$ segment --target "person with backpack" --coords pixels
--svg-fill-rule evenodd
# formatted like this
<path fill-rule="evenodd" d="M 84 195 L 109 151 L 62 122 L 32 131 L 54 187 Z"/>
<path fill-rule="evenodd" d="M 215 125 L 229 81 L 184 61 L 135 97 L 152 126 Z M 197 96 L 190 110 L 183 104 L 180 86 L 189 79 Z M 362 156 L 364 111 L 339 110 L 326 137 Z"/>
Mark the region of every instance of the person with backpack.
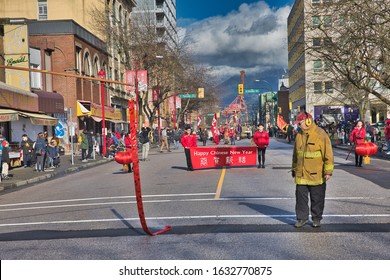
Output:
<path fill-rule="evenodd" d="M 45 137 L 44 133 L 40 132 L 37 137 L 35 144 L 34 142 L 34 147 L 36 158 L 36 171 L 39 172 L 43 172 L 45 168 L 45 160 L 46 150 L 47 152 Z"/>

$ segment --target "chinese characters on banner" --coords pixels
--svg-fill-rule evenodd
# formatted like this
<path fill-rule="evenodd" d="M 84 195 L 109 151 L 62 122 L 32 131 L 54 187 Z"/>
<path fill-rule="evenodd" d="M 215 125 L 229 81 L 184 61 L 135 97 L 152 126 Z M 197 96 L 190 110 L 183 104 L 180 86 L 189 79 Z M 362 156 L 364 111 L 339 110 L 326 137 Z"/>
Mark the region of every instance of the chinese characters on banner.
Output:
<path fill-rule="evenodd" d="M 126 86 L 126 90 L 130 92 L 135 92 L 135 77 L 137 73 L 138 85 L 138 90 L 141 91 L 146 91 L 147 89 L 147 70 L 137 70 L 139 71 L 131 70 L 127 70 L 126 73 L 126 83 L 131 84 L 130 86 Z"/>
<path fill-rule="evenodd" d="M 231 147 L 207 147 L 191 148 L 191 159 L 193 168 L 196 169 L 211 168 L 227 166 L 255 166 L 257 161 L 257 148 L 252 146 L 244 147 L 238 147 L 235 146 Z"/>

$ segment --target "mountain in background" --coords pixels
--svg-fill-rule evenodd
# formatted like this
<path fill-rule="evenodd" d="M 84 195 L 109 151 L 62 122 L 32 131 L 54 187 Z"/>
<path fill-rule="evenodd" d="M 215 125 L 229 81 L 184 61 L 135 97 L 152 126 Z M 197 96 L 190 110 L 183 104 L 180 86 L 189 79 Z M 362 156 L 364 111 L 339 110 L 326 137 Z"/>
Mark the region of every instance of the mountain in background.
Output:
<path fill-rule="evenodd" d="M 278 80 L 286 73 L 282 67 L 281 69 L 276 69 L 259 73 L 245 73 L 244 80 L 244 89 L 260 89 L 261 92 L 266 92 L 271 91 L 278 92 Z M 238 95 L 238 86 L 241 76 L 238 72 L 237 75 L 230 78 L 221 83 L 218 87 L 220 94 L 220 105 L 223 109 L 230 104 Z M 253 106 L 258 104 L 258 94 L 245 94 L 244 99 L 248 109 Z M 268 82 L 255 82 L 255 80 L 264 80 Z"/>

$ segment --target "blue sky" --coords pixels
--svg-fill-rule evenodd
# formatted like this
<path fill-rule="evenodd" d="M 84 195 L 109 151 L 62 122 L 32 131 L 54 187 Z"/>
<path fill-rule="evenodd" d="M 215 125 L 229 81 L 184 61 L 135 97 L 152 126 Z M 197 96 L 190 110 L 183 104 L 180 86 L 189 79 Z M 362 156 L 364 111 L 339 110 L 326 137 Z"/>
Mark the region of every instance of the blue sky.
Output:
<path fill-rule="evenodd" d="M 222 16 L 227 14 L 232 11 L 237 10 L 241 4 L 246 3 L 253 3 L 260 2 L 257 0 L 249 0 L 245 1 L 241 0 L 176 0 L 177 10 L 177 17 L 179 21 L 179 25 L 181 20 L 186 19 L 199 20 L 214 16 Z M 294 0 L 266 0 L 265 2 L 269 4 L 272 7 L 279 7 L 287 5 L 293 6 Z"/>
<path fill-rule="evenodd" d="M 180 37 L 190 41 L 191 51 L 198 60 L 211 67 L 218 78 L 222 80 L 237 74 L 241 70 L 251 73 L 258 73 L 280 69 L 287 68 L 287 17 L 295 0 L 256 0 L 176 0 L 177 16 Z"/>

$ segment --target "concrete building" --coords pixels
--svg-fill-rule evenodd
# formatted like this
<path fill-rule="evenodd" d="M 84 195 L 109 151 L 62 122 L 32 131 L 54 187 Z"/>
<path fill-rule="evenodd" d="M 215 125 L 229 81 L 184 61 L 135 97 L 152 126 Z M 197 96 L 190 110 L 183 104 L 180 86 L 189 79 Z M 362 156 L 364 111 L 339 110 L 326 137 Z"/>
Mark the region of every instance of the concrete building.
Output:
<path fill-rule="evenodd" d="M 321 14 L 321 5 L 330 0 L 296 0 L 288 17 L 288 59 L 289 81 L 290 100 L 292 103 L 291 118 L 294 119 L 299 112 L 304 110 L 310 113 L 316 118 L 324 118 L 329 123 L 333 121 L 356 119 L 359 113 L 356 108 L 337 100 L 337 85 L 333 78 L 328 63 L 313 56 L 308 52 L 307 47 L 320 47 L 327 42 L 316 29 L 316 25 L 321 24 L 324 28 L 332 26 L 336 19 L 337 11 L 332 14 Z M 370 95 L 370 101 L 372 105 L 371 112 L 360 114 L 364 116 L 366 121 L 375 122 L 383 121 L 389 113 L 389 109 L 377 99 Z M 316 13 L 311 12 L 316 8 Z"/>
<path fill-rule="evenodd" d="M 132 14 L 135 18 L 140 17 L 149 17 L 152 24 L 156 26 L 156 30 L 157 34 L 161 37 L 163 42 L 168 42 L 176 45 L 178 38 L 177 38 L 176 15 L 176 0 L 137 0 L 137 5 L 134 9 Z"/>

